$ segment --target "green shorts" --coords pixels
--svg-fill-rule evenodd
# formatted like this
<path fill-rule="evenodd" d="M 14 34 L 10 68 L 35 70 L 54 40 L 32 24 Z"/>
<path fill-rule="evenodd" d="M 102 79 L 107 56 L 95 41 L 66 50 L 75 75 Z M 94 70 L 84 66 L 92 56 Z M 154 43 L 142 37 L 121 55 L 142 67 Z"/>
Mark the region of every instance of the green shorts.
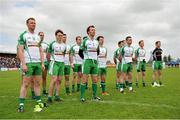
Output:
<path fill-rule="evenodd" d="M 64 74 L 64 62 L 60 62 L 52 61 L 50 63 L 49 69 L 49 73 L 50 75 L 59 76 L 63 76 Z"/>
<path fill-rule="evenodd" d="M 64 75 L 70 75 L 70 65 L 65 65 L 64 68 Z"/>
<path fill-rule="evenodd" d="M 132 63 L 128 63 L 124 64 L 122 63 L 121 67 L 121 71 L 126 73 L 131 72 L 132 72 L 132 68 L 133 69 Z"/>
<path fill-rule="evenodd" d="M 140 71 L 145 72 L 146 70 L 146 63 L 142 61 L 138 61 L 137 63 L 137 67 L 136 65 L 137 72 L 142 72 Z"/>
<path fill-rule="evenodd" d="M 116 71 L 121 72 L 121 68 L 122 64 L 120 63 L 119 62 L 116 66 Z"/>
<path fill-rule="evenodd" d="M 49 62 L 48 61 L 44 61 L 44 65 L 46 70 L 50 69 L 49 68 Z"/>
<path fill-rule="evenodd" d="M 73 72 L 82 72 L 82 65 L 80 64 L 74 64 Z"/>
<path fill-rule="evenodd" d="M 28 71 L 27 69 L 27 72 L 24 73 L 24 75 L 29 77 L 30 76 L 34 76 L 38 75 L 38 76 L 42 74 L 42 72 L 41 63 L 26 63 Z"/>
<path fill-rule="evenodd" d="M 152 64 L 153 70 L 162 70 L 163 67 L 162 62 L 163 61 L 153 61 L 153 66 Z"/>
<path fill-rule="evenodd" d="M 98 74 L 101 75 L 106 75 L 107 73 L 107 68 L 98 68 Z"/>
<path fill-rule="evenodd" d="M 98 73 L 98 67 L 97 60 L 87 59 L 83 62 L 82 69 L 82 73 L 88 75 L 88 74 L 97 75 Z"/>

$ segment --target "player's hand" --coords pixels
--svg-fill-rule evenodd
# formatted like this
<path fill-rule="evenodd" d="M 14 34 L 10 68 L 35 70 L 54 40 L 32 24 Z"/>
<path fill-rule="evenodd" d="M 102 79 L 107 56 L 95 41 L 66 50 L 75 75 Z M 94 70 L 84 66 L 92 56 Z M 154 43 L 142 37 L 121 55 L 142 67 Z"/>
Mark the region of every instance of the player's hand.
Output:
<path fill-rule="evenodd" d="M 28 70 L 27 65 L 25 64 L 21 66 L 23 67 L 22 68 L 23 72 L 27 72 Z"/>
<path fill-rule="evenodd" d="M 44 64 L 41 65 L 43 72 L 45 69 L 45 68 Z"/>
<path fill-rule="evenodd" d="M 71 67 L 74 68 L 74 64 L 70 64 Z"/>
<path fill-rule="evenodd" d="M 136 58 L 132 58 L 133 61 L 137 61 L 137 59 Z"/>

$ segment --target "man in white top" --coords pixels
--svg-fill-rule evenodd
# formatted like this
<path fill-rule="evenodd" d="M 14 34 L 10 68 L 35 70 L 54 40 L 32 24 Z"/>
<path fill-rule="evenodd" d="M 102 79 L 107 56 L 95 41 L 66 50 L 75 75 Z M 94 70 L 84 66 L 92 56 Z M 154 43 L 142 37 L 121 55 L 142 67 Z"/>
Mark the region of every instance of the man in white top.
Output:
<path fill-rule="evenodd" d="M 98 63 L 98 73 L 101 81 L 102 95 L 109 95 L 106 91 L 106 82 L 107 68 L 106 64 L 107 60 L 106 57 L 107 59 L 107 48 L 105 48 L 103 44 L 104 44 L 104 37 L 102 36 L 98 36 L 97 39 L 99 43 L 99 48 Z"/>
<path fill-rule="evenodd" d="M 48 47 L 49 49 L 49 44 L 44 41 L 44 32 L 39 32 L 38 34 L 41 40 L 41 46 L 43 50 L 44 56 L 44 64 L 45 68 L 42 72 L 42 80 L 43 94 L 45 96 L 49 95 L 48 94 L 46 91 L 46 83 L 47 71 L 49 66 L 49 62 L 46 57 L 47 57 Z"/>
<path fill-rule="evenodd" d="M 138 82 L 140 78 L 141 73 L 142 75 L 142 79 L 143 87 L 145 87 L 145 78 L 146 64 L 146 60 L 145 55 L 146 57 L 146 52 L 144 48 L 144 41 L 142 40 L 139 41 L 139 46 L 140 46 L 135 52 L 135 60 L 137 60 L 137 66 L 136 67 L 137 71 L 136 80 L 136 85 L 138 88 Z"/>
<path fill-rule="evenodd" d="M 78 36 L 76 38 L 76 44 L 71 47 L 70 52 L 70 64 L 73 69 L 73 73 L 72 84 L 72 92 L 75 92 L 75 84 L 77 81 L 77 92 L 81 91 L 80 90 L 80 84 L 82 77 L 82 65 L 83 61 L 81 57 L 80 57 L 78 53 L 79 53 L 79 49 L 81 44 L 81 38 L 82 37 Z"/>
<path fill-rule="evenodd" d="M 24 32 L 19 36 L 19 40 L 18 41 L 19 47 L 18 51 L 20 60 L 22 65 L 22 71 L 24 72 L 23 81 L 21 85 L 19 101 L 19 106 L 18 110 L 19 112 L 23 112 L 24 110 L 24 102 L 29 84 L 31 80 L 34 80 L 34 90 L 35 92 L 37 105 L 35 106 L 34 111 L 37 112 L 41 111 L 44 106 L 44 105 L 41 100 L 40 91 L 40 84 L 42 77 L 41 78 L 42 69 L 44 69 L 44 60 L 42 48 L 40 46 L 40 39 L 38 35 L 38 34 L 35 33 L 36 22 L 34 18 L 29 18 L 26 20 L 26 24 L 28 28 L 28 30 Z M 33 79 L 34 78 L 36 79 Z"/>
<path fill-rule="evenodd" d="M 59 101 L 58 102 L 62 100 L 61 98 L 60 100 L 59 92 L 60 88 L 60 84 L 64 74 L 64 59 L 66 48 L 66 46 L 63 41 L 63 31 L 62 31 L 58 29 L 55 33 L 56 41 L 53 41 L 50 45 L 48 51 L 48 53 L 47 58 L 51 60 L 49 68 L 49 74 L 51 75 L 50 86 L 49 84 L 48 101 L 46 102 L 51 103 L 52 103 L 53 89 L 54 91 L 55 84 L 56 86 L 55 97 L 55 101 Z"/>
<path fill-rule="evenodd" d="M 69 58 L 70 52 L 70 44 L 69 46 L 66 42 L 67 40 L 67 36 L 65 33 L 63 36 L 63 41 L 66 46 L 66 52 L 65 53 L 64 66 L 65 64 L 64 69 L 65 82 L 65 86 L 66 94 L 69 95 L 70 95 L 70 83 L 69 79 L 70 73 L 70 62 Z"/>
<path fill-rule="evenodd" d="M 127 46 L 126 44 L 121 50 L 119 60 L 122 61 L 121 69 L 122 71 L 122 77 L 123 75 L 122 79 L 123 78 L 120 84 L 120 92 L 123 93 L 124 93 L 124 85 L 125 87 L 124 83 L 126 78 L 128 78 L 128 83 L 130 93 L 131 92 L 133 91 L 132 86 L 132 71 L 133 67 L 132 64 L 133 60 L 132 62 L 134 52 L 134 48 L 131 46 L 132 42 L 132 38 L 131 36 L 127 36 L 126 39 Z"/>

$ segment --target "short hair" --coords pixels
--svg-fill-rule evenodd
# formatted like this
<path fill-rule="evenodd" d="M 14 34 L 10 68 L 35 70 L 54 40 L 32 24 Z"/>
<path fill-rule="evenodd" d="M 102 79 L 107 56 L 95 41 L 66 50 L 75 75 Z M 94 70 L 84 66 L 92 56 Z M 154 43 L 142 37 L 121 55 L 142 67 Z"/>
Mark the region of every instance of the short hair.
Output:
<path fill-rule="evenodd" d="M 79 38 L 81 38 L 81 36 L 76 36 L 76 40 Z"/>
<path fill-rule="evenodd" d="M 41 33 L 45 33 L 41 31 L 37 34 L 40 35 Z"/>
<path fill-rule="evenodd" d="M 98 36 L 97 39 L 99 42 L 100 38 L 105 38 L 102 36 Z"/>
<path fill-rule="evenodd" d="M 156 41 L 155 44 L 158 45 L 156 44 L 160 43 L 160 41 Z"/>
<path fill-rule="evenodd" d="M 55 31 L 55 35 L 56 35 L 60 32 L 62 34 L 64 34 L 62 30 L 59 29 Z"/>
<path fill-rule="evenodd" d="M 139 43 L 140 46 L 141 42 L 143 42 L 143 40 L 140 40 Z"/>
<path fill-rule="evenodd" d="M 124 41 L 119 41 L 118 44 L 119 45 Z"/>
<path fill-rule="evenodd" d="M 35 18 L 31 17 L 26 20 L 26 25 L 29 21 L 30 20 L 34 20 L 35 22 Z"/>
<path fill-rule="evenodd" d="M 126 39 L 127 41 L 129 38 L 133 38 L 131 36 L 127 36 Z"/>
<path fill-rule="evenodd" d="M 95 26 L 94 25 L 90 25 L 89 27 L 88 25 L 87 31 L 86 31 L 87 33 L 87 35 L 90 29 L 91 28 L 95 28 Z"/>

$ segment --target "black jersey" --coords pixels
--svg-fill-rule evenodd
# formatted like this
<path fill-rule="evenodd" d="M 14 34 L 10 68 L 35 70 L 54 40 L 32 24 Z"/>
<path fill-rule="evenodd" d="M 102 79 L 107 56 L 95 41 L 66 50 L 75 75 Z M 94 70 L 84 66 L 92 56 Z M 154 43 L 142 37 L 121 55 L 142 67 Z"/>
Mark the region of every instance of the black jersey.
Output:
<path fill-rule="evenodd" d="M 160 48 L 155 48 L 153 52 L 153 60 L 156 61 L 162 61 L 162 54 L 163 50 Z"/>

